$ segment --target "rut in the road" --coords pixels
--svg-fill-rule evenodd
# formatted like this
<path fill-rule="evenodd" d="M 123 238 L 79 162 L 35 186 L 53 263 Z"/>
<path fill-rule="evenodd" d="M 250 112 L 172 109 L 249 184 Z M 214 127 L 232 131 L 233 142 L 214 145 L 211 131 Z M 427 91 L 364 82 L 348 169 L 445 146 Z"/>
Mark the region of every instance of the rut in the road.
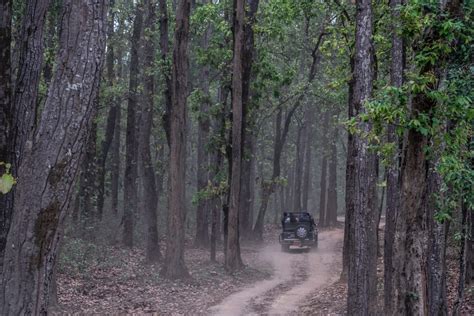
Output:
<path fill-rule="evenodd" d="M 274 270 L 272 278 L 255 284 L 251 287 L 242 290 L 228 297 L 220 304 L 210 309 L 210 313 L 216 315 L 286 315 L 293 314 L 308 295 L 326 285 L 335 281 L 341 272 L 334 268 L 341 259 L 341 249 L 337 246 L 342 243 L 343 233 L 341 229 L 330 231 L 320 233 L 320 248 L 315 252 L 308 253 L 296 251 L 282 254 L 277 243 L 264 248 L 261 253 L 262 259 L 272 266 Z"/>

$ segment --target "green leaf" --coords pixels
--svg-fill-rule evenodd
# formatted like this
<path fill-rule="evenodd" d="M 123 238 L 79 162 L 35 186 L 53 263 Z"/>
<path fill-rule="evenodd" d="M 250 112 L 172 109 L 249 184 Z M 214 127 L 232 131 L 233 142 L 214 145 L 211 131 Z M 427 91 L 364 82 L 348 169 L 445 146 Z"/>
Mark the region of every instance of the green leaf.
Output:
<path fill-rule="evenodd" d="M 2 176 L 0 179 L 0 192 L 4 194 L 6 194 L 10 191 L 14 184 L 16 184 L 16 180 L 14 178 L 11 174 L 6 173 L 2 175 Z"/>

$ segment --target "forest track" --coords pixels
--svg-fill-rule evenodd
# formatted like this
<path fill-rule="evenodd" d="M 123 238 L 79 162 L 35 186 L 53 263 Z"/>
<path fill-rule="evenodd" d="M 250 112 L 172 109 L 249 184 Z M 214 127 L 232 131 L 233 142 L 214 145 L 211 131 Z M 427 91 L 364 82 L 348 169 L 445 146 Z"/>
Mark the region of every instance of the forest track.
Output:
<path fill-rule="evenodd" d="M 316 251 L 308 252 L 293 250 L 288 253 L 281 252 L 279 244 L 275 243 L 265 247 L 261 252 L 261 258 L 273 267 L 273 273 L 271 279 L 258 282 L 227 297 L 219 304 L 210 308 L 209 314 L 230 316 L 239 315 L 292 315 L 311 293 L 335 282 L 341 274 L 339 263 L 342 259 L 342 251 L 343 229 L 335 229 L 334 230 L 319 232 L 319 247 Z"/>

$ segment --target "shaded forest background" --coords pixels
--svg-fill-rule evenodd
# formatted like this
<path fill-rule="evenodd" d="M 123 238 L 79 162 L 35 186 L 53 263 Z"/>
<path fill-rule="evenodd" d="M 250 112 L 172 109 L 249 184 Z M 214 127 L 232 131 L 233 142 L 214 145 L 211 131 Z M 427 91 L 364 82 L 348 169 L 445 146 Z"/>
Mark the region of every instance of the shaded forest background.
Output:
<path fill-rule="evenodd" d="M 317 219 L 319 228 L 334 227 L 345 216 L 343 280 L 348 282 L 347 313 L 377 314 L 377 257 L 384 257 L 384 312 L 399 314 L 446 314 L 446 252 L 451 246 L 459 261 L 458 299 L 453 312 L 461 305 L 465 287 L 474 277 L 474 252 L 472 239 L 473 171 L 473 123 L 472 4 L 468 1 L 374 1 L 204 0 L 200 1 L 126 0 L 41 0 L 19 1 L 1 0 L 0 41 L 0 116 L 1 220 L 2 290 L 0 298 L 3 314 L 46 311 L 56 298 L 56 269 L 84 269 L 101 250 L 111 246 L 145 250 L 145 264 L 158 264 L 163 279 L 191 279 L 184 258 L 188 247 L 201 249 L 232 274 L 244 268 L 240 253 L 240 243 L 262 241 L 266 224 L 278 224 L 284 211 L 308 211 Z M 378 238 L 381 218 L 384 226 L 383 240 Z"/>

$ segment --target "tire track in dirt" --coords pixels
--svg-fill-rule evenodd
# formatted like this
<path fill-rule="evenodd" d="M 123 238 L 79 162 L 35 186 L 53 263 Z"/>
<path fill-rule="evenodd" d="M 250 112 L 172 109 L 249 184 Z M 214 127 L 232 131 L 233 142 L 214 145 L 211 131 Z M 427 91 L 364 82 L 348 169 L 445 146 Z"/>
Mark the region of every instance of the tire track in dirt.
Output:
<path fill-rule="evenodd" d="M 273 244 L 266 247 L 261 251 L 261 259 L 273 266 L 274 272 L 272 278 L 255 284 L 231 295 L 209 310 L 210 315 L 288 315 L 294 313 L 307 296 L 314 291 L 334 282 L 338 278 L 340 271 L 333 268 L 342 255 L 338 245 L 342 240 L 344 232 L 340 229 L 322 232 L 319 236 L 319 249 L 314 252 L 307 253 L 298 251 L 292 251 L 288 253 L 280 252 L 278 244 Z"/>

